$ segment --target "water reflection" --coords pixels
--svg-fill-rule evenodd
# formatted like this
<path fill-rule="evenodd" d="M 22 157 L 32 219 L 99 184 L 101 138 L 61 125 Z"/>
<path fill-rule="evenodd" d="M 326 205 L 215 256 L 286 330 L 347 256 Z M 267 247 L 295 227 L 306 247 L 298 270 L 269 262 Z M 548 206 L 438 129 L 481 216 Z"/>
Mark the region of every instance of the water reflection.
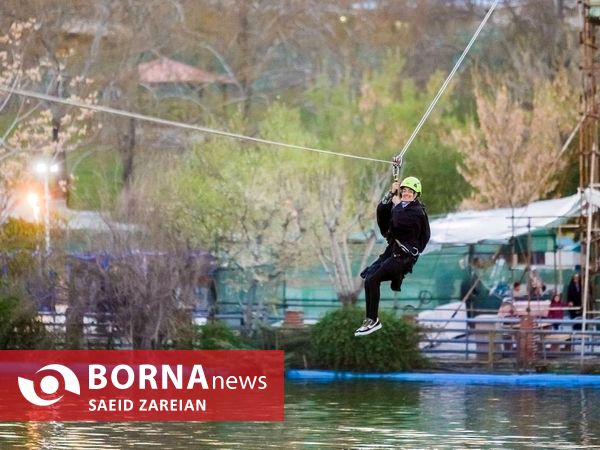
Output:
<path fill-rule="evenodd" d="M 101 449 L 148 448 L 177 449 L 210 448 L 280 449 L 331 448 L 401 448 L 410 449 L 491 448 L 497 449 L 530 448 L 558 449 L 573 448 L 600 448 L 600 391 L 589 388 L 568 389 L 449 384 L 435 384 L 361 380 L 322 384 L 287 383 L 286 388 L 286 421 L 281 423 L 212 422 L 180 423 L 0 423 L 0 449 Z"/>

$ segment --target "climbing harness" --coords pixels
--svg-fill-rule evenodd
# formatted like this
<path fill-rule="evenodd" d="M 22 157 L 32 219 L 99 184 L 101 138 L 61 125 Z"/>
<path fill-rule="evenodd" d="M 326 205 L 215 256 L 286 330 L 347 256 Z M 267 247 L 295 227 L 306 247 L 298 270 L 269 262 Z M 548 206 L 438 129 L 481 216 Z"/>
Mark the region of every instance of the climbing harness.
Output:
<path fill-rule="evenodd" d="M 397 239 L 394 240 L 396 244 L 402 252 L 411 256 L 416 259 L 419 255 L 419 251 L 416 247 L 412 247 L 412 249 L 403 244 Z M 400 254 L 396 254 L 394 253 L 394 257 L 402 256 Z"/>

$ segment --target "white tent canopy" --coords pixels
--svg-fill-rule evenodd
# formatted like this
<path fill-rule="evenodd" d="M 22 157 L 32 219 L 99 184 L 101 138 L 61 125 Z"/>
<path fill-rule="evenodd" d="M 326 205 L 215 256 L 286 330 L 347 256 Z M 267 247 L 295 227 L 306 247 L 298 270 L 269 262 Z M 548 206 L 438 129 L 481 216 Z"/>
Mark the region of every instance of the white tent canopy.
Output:
<path fill-rule="evenodd" d="M 578 193 L 564 198 L 540 201 L 518 208 L 506 208 L 478 211 L 467 211 L 452 213 L 431 222 L 431 241 L 432 247 L 443 244 L 470 244 L 486 242 L 493 243 L 506 243 L 511 237 L 526 234 L 541 229 L 556 226 L 570 218 L 580 216 L 588 198 L 595 207 L 600 207 L 600 191 L 587 189 L 582 193 Z"/>

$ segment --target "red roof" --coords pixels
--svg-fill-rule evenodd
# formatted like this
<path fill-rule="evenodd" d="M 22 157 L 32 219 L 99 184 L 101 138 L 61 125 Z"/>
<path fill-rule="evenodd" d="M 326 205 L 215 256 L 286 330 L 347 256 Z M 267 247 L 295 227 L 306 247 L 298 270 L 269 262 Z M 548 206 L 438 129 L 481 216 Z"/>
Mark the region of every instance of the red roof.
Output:
<path fill-rule="evenodd" d="M 200 84 L 209 84 L 213 83 L 230 84 L 235 83 L 228 77 L 219 75 L 208 72 L 196 67 L 166 58 L 160 58 L 145 63 L 139 64 L 137 68 L 140 81 L 144 83 L 176 83 L 180 82 Z"/>

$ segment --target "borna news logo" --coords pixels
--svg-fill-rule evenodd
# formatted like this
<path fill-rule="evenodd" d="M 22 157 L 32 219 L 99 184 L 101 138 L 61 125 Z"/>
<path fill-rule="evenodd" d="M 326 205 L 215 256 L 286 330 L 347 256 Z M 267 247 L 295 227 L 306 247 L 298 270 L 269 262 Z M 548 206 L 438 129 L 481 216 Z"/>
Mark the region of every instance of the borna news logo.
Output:
<path fill-rule="evenodd" d="M 18 351 L 0 351 L 0 421 L 159 421 L 169 420 L 178 421 L 280 421 L 284 419 L 284 360 L 282 351 L 233 350 L 229 351 L 180 350 L 166 351 L 125 350 L 113 351 L 96 350 Z"/>
<path fill-rule="evenodd" d="M 20 392 L 27 401 L 37 406 L 50 406 L 56 403 L 62 399 L 63 395 L 53 399 L 44 399 L 37 395 L 35 384 L 32 380 L 18 376 L 18 384 Z M 54 371 L 59 373 L 62 377 L 63 384 L 65 390 L 80 395 L 80 384 L 74 372 L 66 366 L 59 364 L 49 364 L 39 369 L 35 374 L 46 371 Z M 47 395 L 56 395 L 61 384 L 57 378 L 53 375 L 45 375 L 40 382 L 40 390 Z"/>

